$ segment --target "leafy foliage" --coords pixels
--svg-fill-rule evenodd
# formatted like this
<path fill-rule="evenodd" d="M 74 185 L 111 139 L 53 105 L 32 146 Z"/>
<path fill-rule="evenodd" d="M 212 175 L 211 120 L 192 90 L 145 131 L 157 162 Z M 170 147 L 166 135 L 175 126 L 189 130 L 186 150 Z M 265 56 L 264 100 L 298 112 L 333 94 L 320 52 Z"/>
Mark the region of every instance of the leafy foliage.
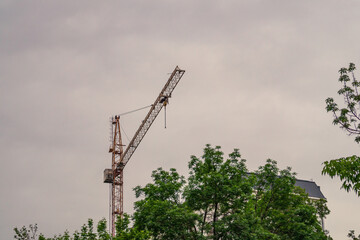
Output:
<path fill-rule="evenodd" d="M 343 183 L 341 187 L 348 191 L 353 190 L 360 197 L 360 157 L 353 155 L 355 156 L 346 157 L 324 162 L 324 167 L 321 174 L 327 174 L 332 178 L 336 176 L 340 177 Z"/>
<path fill-rule="evenodd" d="M 355 142 L 360 143 L 360 88 L 360 82 L 355 79 L 354 71 L 356 68 L 354 63 L 350 63 L 348 68 L 341 68 L 339 71 L 340 74 L 339 81 L 342 85 L 342 87 L 338 92 L 338 94 L 343 96 L 345 103 L 345 107 L 339 108 L 337 102 L 336 104 L 333 98 L 326 98 L 326 108 L 327 112 L 332 112 L 334 117 L 333 123 L 341 128 L 345 130 L 351 135 L 355 134 Z"/>
<path fill-rule="evenodd" d="M 348 237 L 352 239 L 353 240 L 360 240 L 360 234 L 356 237 L 354 230 L 351 230 L 348 235 Z"/>
<path fill-rule="evenodd" d="M 339 70 L 340 76 L 338 81 L 342 83 L 342 88 L 338 92 L 339 95 L 343 95 L 346 107 L 339 109 L 338 105 L 334 102 L 333 98 L 326 98 L 326 108 L 327 112 L 332 112 L 334 117 L 333 123 L 341 128 L 345 130 L 351 135 L 355 135 L 355 142 L 360 143 L 360 97 L 359 92 L 360 82 L 356 80 L 354 73 L 356 68 L 354 63 L 350 63 L 348 68 L 342 68 Z M 346 157 L 324 162 L 324 167 L 322 171 L 323 175 L 328 174 L 331 178 L 338 176 L 343 181 L 342 186 L 348 193 L 351 189 L 360 197 L 360 157 L 353 155 L 355 156 Z M 355 240 L 360 238 L 360 234 L 357 239 L 354 232 L 352 229 L 347 236 Z"/>
<path fill-rule="evenodd" d="M 151 184 L 147 184 L 144 188 L 139 187 L 139 186 L 134 189 L 137 197 L 144 196 L 144 199 L 136 202 L 135 207 L 134 220 L 135 218 L 135 227 L 141 229 L 150 231 L 155 238 L 153 239 L 191 239 L 195 233 L 191 231 L 195 223 L 195 219 L 196 215 L 181 201 L 181 191 L 185 183 L 184 177 L 180 176 L 175 169 L 171 169 L 170 172 L 164 171 L 161 167 L 156 170 L 152 172 L 152 177 L 155 183 Z"/>
<path fill-rule="evenodd" d="M 253 174 L 249 174 L 244 161 L 241 157 L 239 152 L 236 148 L 225 161 L 220 147 L 213 148 L 208 144 L 201 159 L 192 155 L 189 165 L 189 175 L 187 183 L 173 168 L 168 172 L 160 168 L 152 173 L 153 183 L 149 183 L 143 188 L 139 186 L 135 188 L 136 196 L 143 198 L 135 203 L 134 226 L 141 230 L 148 230 L 153 239 L 215 239 L 219 240 L 236 239 L 328 239 L 322 230 L 317 216 L 325 217 L 329 212 L 325 201 L 314 204 L 301 188 L 294 186 L 295 180 L 295 175 L 290 168 L 279 170 L 276 161 L 269 160 Z"/>
<path fill-rule="evenodd" d="M 130 220 L 128 219 L 130 218 L 128 214 L 124 214 L 123 218 L 118 218 L 116 224 L 116 234 L 115 238 L 112 239 L 117 240 L 143 240 L 150 239 L 150 235 L 148 231 L 144 230 L 139 231 L 136 227 L 132 228 L 129 227 Z"/>
<path fill-rule="evenodd" d="M 31 224 L 30 223 L 29 228 L 26 228 L 24 225 L 23 227 L 19 229 L 16 227 L 15 226 L 14 231 L 15 233 L 14 238 L 18 240 L 33 240 L 37 239 L 38 235 L 37 231 L 38 229 L 38 228 L 37 224 Z"/>
<path fill-rule="evenodd" d="M 231 240 L 235 239 L 258 240 L 266 239 L 273 240 L 288 240 L 294 239 L 314 240 L 329 239 L 320 226 L 319 217 L 325 217 L 329 212 L 325 200 L 316 202 L 311 201 L 303 189 L 295 186 L 295 175 L 290 168 L 280 170 L 275 161 L 269 159 L 264 166 L 260 166 L 256 172 L 250 174 L 246 167 L 246 160 L 242 159 L 237 148 L 225 160 L 220 147 L 213 147 L 206 145 L 203 156 L 199 158 L 193 155 L 188 165 L 189 173 L 187 180 L 174 169 L 167 171 L 159 168 L 152 173 L 153 182 L 148 184 L 144 187 L 135 187 L 136 198 L 140 198 L 135 204 L 135 212 L 132 218 L 134 226 L 130 227 L 130 216 L 125 213 L 123 218 L 118 218 L 116 225 L 116 236 L 111 238 L 106 229 L 106 219 L 99 221 L 95 233 L 93 220 L 89 219 L 86 225 L 83 225 L 80 231 L 76 231 L 71 237 L 67 231 L 62 235 L 46 238 L 41 234 L 39 240 L 141 240 L 150 239 L 159 240 L 188 239 L 204 240 L 208 239 L 221 240 Z M 27 230 L 24 226 L 24 230 L 15 230 L 18 236 L 26 236 Z M 15 238 L 19 240 L 29 240 L 29 238 Z"/>
<path fill-rule="evenodd" d="M 37 230 L 37 225 L 29 225 L 29 229 L 24 226 L 20 229 L 14 227 L 15 234 L 14 238 L 18 240 L 76 240 L 140 240 L 144 240 L 149 239 L 149 235 L 148 231 L 139 231 L 135 228 L 129 228 L 129 216 L 125 214 L 123 219 L 118 217 L 116 224 L 117 234 L 113 239 L 107 231 L 107 223 L 105 219 L 100 220 L 97 225 L 97 233 L 94 232 L 94 224 L 92 219 L 88 219 L 88 222 L 82 226 L 80 231 L 75 231 L 72 236 L 71 236 L 67 230 L 62 234 L 56 235 L 51 238 L 47 238 L 41 233 L 38 237 Z"/>

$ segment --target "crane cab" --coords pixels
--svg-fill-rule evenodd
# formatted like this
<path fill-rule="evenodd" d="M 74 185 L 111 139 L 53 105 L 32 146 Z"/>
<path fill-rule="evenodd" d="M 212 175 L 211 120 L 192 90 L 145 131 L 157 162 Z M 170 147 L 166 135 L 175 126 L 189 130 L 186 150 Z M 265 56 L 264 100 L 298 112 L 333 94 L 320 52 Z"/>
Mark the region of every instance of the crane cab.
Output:
<path fill-rule="evenodd" d="M 113 173 L 112 169 L 105 169 L 104 172 L 104 183 L 113 183 Z"/>

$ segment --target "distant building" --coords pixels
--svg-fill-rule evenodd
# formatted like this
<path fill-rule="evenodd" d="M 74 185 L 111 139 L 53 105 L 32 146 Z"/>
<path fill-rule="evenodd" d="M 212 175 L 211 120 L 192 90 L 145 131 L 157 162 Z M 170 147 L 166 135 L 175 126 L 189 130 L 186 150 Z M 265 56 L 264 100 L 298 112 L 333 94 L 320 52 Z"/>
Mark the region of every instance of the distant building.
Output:
<path fill-rule="evenodd" d="M 312 181 L 296 179 L 295 187 L 296 186 L 298 186 L 304 189 L 305 191 L 309 196 L 311 198 L 316 200 L 321 199 L 326 199 L 325 197 L 320 190 L 320 188 L 316 183 Z"/>

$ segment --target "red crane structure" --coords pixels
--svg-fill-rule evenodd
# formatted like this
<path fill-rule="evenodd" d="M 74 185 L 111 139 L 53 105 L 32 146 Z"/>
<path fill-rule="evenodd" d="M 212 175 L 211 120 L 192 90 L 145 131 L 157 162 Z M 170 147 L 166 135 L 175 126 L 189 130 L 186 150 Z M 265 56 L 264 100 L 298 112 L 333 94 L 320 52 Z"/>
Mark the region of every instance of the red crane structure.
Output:
<path fill-rule="evenodd" d="M 137 148 L 149 129 L 163 107 L 165 108 L 172 93 L 185 72 L 185 70 L 182 70 L 177 66 L 170 76 L 167 82 L 151 107 L 148 113 L 125 150 L 123 152 L 123 147 L 120 128 L 120 117 L 119 115 L 112 117 L 111 121 L 112 127 L 111 144 L 109 151 L 112 155 L 112 169 L 104 169 L 104 183 L 111 183 L 111 192 L 110 213 L 111 211 L 110 229 L 112 236 L 115 236 L 115 225 L 117 217 L 123 217 L 123 170 L 126 165 Z"/>

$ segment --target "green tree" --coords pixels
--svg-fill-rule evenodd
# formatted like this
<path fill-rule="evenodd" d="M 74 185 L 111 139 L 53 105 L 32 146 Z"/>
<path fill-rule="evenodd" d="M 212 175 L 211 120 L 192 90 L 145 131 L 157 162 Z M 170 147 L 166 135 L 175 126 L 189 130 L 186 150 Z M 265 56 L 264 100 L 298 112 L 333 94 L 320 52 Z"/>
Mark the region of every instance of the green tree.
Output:
<path fill-rule="evenodd" d="M 352 239 L 353 240 L 360 240 L 360 234 L 356 237 L 354 230 L 351 230 L 348 235 L 348 237 Z"/>
<path fill-rule="evenodd" d="M 134 225 L 140 230 L 149 230 L 153 239 L 214 239 L 218 240 L 239 239 L 327 239 L 318 220 L 318 215 L 326 216 L 329 212 L 324 201 L 315 205 L 310 200 L 303 190 L 295 186 L 295 174 L 289 169 L 279 170 L 275 161 L 269 160 L 254 173 L 249 174 L 245 164 L 245 160 L 241 158 L 239 151 L 235 149 L 225 161 L 220 147 L 213 147 L 207 145 L 201 158 L 192 156 L 189 165 L 189 176 L 187 181 L 172 168 L 169 172 L 159 168 L 152 173 L 153 182 L 143 187 L 135 187 L 136 196 L 143 198 L 135 203 Z"/>
<path fill-rule="evenodd" d="M 101 240 L 109 240 L 111 239 L 110 235 L 107 231 L 107 223 L 106 219 L 101 219 L 98 223 L 97 227 L 98 239 Z"/>
<path fill-rule="evenodd" d="M 326 98 L 326 110 L 333 113 L 333 124 L 338 126 L 348 132 L 349 135 L 355 135 L 355 142 L 360 144 L 360 82 L 356 80 L 354 72 L 356 68 L 354 63 L 350 63 L 348 68 L 342 68 L 338 71 L 340 72 L 339 81 L 342 86 L 337 93 L 343 96 L 346 107 L 340 108 L 333 98 Z M 342 188 L 348 192 L 352 190 L 360 197 L 360 157 L 353 155 L 355 156 L 345 157 L 324 162 L 324 166 L 322 172 L 323 175 L 329 175 L 332 179 L 336 176 L 339 177 L 342 182 Z M 351 230 L 348 236 L 354 239 L 356 239 L 354 231 Z"/>
<path fill-rule="evenodd" d="M 142 188 L 139 186 L 134 189 L 137 197 L 144 196 L 144 200 L 140 200 L 135 203 L 134 224 L 135 227 L 142 230 L 148 230 L 155 239 L 196 239 L 198 235 L 195 228 L 196 215 L 185 205 L 181 197 L 181 195 L 185 182 L 184 178 L 177 173 L 175 169 L 170 169 L 169 173 L 161 168 L 156 169 L 158 170 L 153 171 L 152 176 L 154 183 L 150 183 Z"/>
<path fill-rule="evenodd" d="M 117 240 L 143 240 L 150 239 L 150 236 L 149 231 L 145 230 L 138 230 L 137 227 L 129 227 L 130 221 L 130 217 L 129 215 L 125 213 L 123 217 L 124 218 L 118 218 L 116 224 L 116 234 L 115 238 L 112 239 Z"/>
<path fill-rule="evenodd" d="M 38 237 L 38 228 L 37 224 L 30 224 L 28 228 L 24 226 L 23 227 L 19 229 L 16 227 L 14 228 L 15 236 L 14 234 L 14 239 L 21 240 L 36 240 Z"/>
<path fill-rule="evenodd" d="M 184 196 L 186 200 L 186 204 L 197 214 L 200 221 L 196 222 L 201 236 L 211 236 L 215 239 L 233 239 L 234 237 L 246 239 L 246 232 L 252 232 L 248 229 L 256 222 L 252 214 L 248 214 L 249 218 L 245 222 L 243 216 L 245 212 L 251 211 L 246 204 L 251 198 L 252 188 L 251 181 L 248 177 L 245 161 L 236 149 L 225 162 L 220 147 L 211 148 L 208 144 L 201 159 L 192 155 L 189 165 L 189 175 L 188 184 L 184 192 Z M 246 229 L 246 231 L 238 231 L 242 228 Z"/>
<path fill-rule="evenodd" d="M 80 231 L 75 231 L 71 237 L 70 233 L 66 230 L 63 234 L 56 235 L 50 238 L 45 237 L 42 233 L 38 234 L 37 232 L 38 228 L 37 229 L 37 224 L 33 225 L 29 225 L 29 228 L 24 226 L 20 229 L 14 227 L 15 234 L 14 238 L 18 240 L 37 240 L 35 239 L 42 240 L 110 240 L 111 238 L 107 231 L 106 224 L 107 224 L 105 219 L 100 220 L 97 225 L 97 233 L 94 232 L 94 223 L 92 219 L 88 219 L 88 222 L 82 226 Z"/>
<path fill-rule="evenodd" d="M 43 234 L 37 234 L 37 224 L 33 225 L 29 225 L 28 228 L 24 226 L 19 229 L 14 227 L 15 234 L 14 238 L 18 240 L 83 240 L 141 240 L 145 240 L 150 239 L 150 233 L 146 230 L 139 230 L 135 227 L 129 227 L 130 220 L 129 219 L 129 215 L 125 214 L 123 218 L 118 218 L 116 224 L 116 236 L 112 238 L 107 231 L 107 223 L 105 219 L 100 220 L 97 225 L 97 233 L 94 232 L 94 223 L 92 219 L 88 219 L 88 222 L 81 227 L 80 231 L 75 231 L 71 237 L 70 233 L 66 230 L 63 234 L 56 235 L 50 238 L 46 238 Z"/>
<path fill-rule="evenodd" d="M 338 176 L 342 182 L 342 188 L 349 192 L 352 189 L 360 198 L 360 157 L 353 155 L 355 156 L 345 157 L 329 161 L 325 161 L 322 173 L 328 175 L 332 178 Z"/>
<path fill-rule="evenodd" d="M 339 81 L 342 85 L 338 92 L 338 94 L 343 96 L 345 104 L 345 107 L 339 108 L 337 103 L 335 102 L 333 98 L 326 98 L 326 108 L 327 112 L 332 112 L 334 117 L 333 124 L 338 125 L 347 132 L 351 135 L 355 135 L 355 140 L 358 144 L 360 141 L 360 94 L 360 82 L 355 79 L 354 71 L 356 68 L 354 63 L 350 63 L 348 68 L 341 68 L 339 71 L 340 74 Z"/>
<path fill-rule="evenodd" d="M 354 73 L 356 68 L 354 63 L 350 63 L 348 68 L 341 68 L 339 71 L 340 75 L 339 82 L 343 85 L 338 92 L 338 94 L 343 96 L 346 106 L 340 109 L 333 98 L 326 98 L 326 110 L 333 113 L 334 118 L 333 123 L 346 131 L 351 135 L 355 135 L 355 141 L 360 144 L 360 88 L 360 82 L 356 80 Z M 360 197 L 360 157 L 353 155 L 355 156 L 345 157 L 324 162 L 324 166 L 322 172 L 323 175 L 328 175 L 332 178 L 336 176 L 339 177 L 342 182 L 342 187 L 347 191 L 353 190 Z"/>

